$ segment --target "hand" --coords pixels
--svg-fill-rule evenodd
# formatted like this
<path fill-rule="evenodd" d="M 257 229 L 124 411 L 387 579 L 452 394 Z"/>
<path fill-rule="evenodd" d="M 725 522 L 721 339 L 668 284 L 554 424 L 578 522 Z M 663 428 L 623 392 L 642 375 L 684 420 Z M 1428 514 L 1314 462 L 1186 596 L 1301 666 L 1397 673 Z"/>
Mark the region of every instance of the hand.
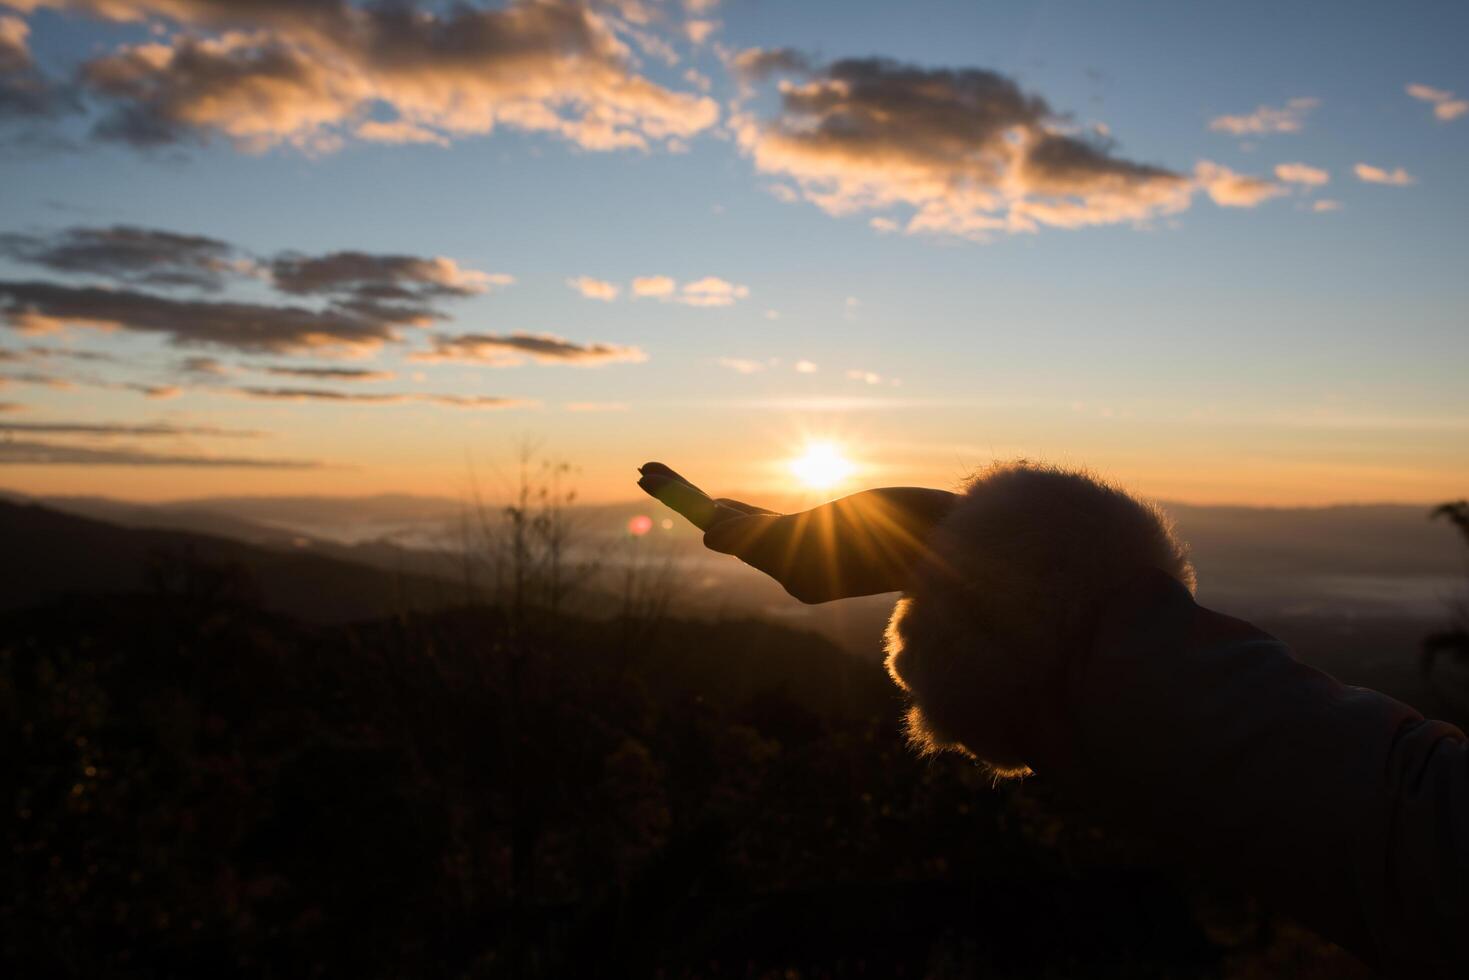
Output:
<path fill-rule="evenodd" d="M 640 468 L 639 486 L 704 531 L 704 544 L 712 550 L 733 555 L 774 578 L 793 596 L 806 604 L 906 589 L 913 566 L 925 554 L 932 529 L 949 513 L 959 497 L 946 491 L 908 487 L 866 490 L 796 514 L 785 515 L 727 498 L 712 498 L 662 463 L 650 462 Z"/>

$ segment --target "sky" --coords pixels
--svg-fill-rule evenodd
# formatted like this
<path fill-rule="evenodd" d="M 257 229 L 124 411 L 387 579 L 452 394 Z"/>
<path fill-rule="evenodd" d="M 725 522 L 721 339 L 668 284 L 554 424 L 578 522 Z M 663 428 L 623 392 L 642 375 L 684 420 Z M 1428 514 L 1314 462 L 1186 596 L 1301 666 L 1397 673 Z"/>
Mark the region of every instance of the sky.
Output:
<path fill-rule="evenodd" d="M 836 491 L 881 483 L 950 486 L 993 460 L 1023 457 L 1089 468 L 1151 497 L 1188 502 L 1286 505 L 1451 499 L 1469 493 L 1469 167 L 1469 8 L 1462 4 L 782 3 L 733 0 L 356 4 L 343 0 L 0 0 L 0 487 L 31 494 L 98 494 L 146 501 L 226 494 L 458 494 L 501 479 L 520 444 L 572 464 L 583 500 L 631 499 L 638 463 L 661 458 L 712 491 L 784 500 L 798 491 L 787 464 L 811 439 L 837 442 L 854 467 Z"/>

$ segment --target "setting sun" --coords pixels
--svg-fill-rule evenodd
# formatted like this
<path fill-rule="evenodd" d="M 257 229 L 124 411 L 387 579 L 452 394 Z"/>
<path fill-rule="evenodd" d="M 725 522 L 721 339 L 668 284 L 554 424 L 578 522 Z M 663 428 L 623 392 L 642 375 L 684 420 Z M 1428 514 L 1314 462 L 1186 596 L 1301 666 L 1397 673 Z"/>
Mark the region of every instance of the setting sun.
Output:
<path fill-rule="evenodd" d="M 803 486 L 813 489 L 827 490 L 847 479 L 855 471 L 855 466 L 835 443 L 823 441 L 808 443 L 804 448 L 801 455 L 791 460 L 789 466 L 791 472 Z"/>

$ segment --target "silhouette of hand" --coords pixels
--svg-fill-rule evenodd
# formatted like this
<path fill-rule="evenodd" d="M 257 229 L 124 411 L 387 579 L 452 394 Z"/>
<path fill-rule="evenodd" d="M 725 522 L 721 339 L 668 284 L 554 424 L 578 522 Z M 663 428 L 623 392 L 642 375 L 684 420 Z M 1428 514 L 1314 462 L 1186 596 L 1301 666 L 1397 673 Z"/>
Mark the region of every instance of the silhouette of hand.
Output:
<path fill-rule="evenodd" d="M 906 589 L 913 566 L 925 553 L 931 530 L 949 513 L 959 497 L 946 491 L 909 487 L 870 489 L 794 514 L 782 514 L 727 498 L 712 498 L 663 463 L 651 462 L 641 467 L 638 486 L 704 531 L 704 544 L 712 550 L 733 555 L 774 578 L 793 596 L 806 604 Z"/>

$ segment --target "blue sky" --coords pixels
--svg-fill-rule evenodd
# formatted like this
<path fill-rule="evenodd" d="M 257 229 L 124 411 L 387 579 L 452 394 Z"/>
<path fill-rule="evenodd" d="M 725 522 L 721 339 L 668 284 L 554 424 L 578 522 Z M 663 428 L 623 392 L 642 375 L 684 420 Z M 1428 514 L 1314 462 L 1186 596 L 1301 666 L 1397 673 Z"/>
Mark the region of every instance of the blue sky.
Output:
<path fill-rule="evenodd" d="M 128 497 L 169 497 L 241 487 L 257 492 L 456 492 L 471 459 L 496 457 L 524 434 L 579 462 L 590 497 L 620 498 L 624 470 L 658 456 L 728 489 L 779 492 L 782 460 L 807 433 L 839 438 L 862 464 L 858 481 L 947 483 L 994 456 L 1026 454 L 1093 466 L 1159 497 L 1264 503 L 1444 498 L 1469 487 L 1465 226 L 1469 117 L 1451 108 L 1469 93 L 1462 51 L 1469 13 L 1462 5 L 971 4 L 725 4 L 586 7 L 626 48 L 626 74 L 693 101 L 706 98 L 689 70 L 706 77 L 719 120 L 671 140 L 649 134 L 646 149 L 595 150 L 570 137 L 500 123 L 487 135 L 449 126 L 436 131 L 442 145 L 391 145 L 354 138 L 345 119 L 252 145 L 198 114 L 168 142 L 147 146 L 95 138 L 95 123 L 127 99 L 83 86 L 80 111 L 3 119 L 11 147 L 0 156 L 0 232 L 29 237 L 0 261 L 5 280 L 120 285 L 37 264 L 35 251 L 64 229 L 126 226 L 210 237 L 249 255 L 364 253 L 452 258 L 463 269 L 514 276 L 514 284 L 442 301 L 443 318 L 350 361 L 327 349 L 242 350 L 194 336 L 187 350 L 157 331 L 69 325 L 47 335 L 4 329 L 6 424 L 77 422 L 235 427 L 271 433 L 261 438 L 86 436 L 85 447 L 136 450 L 140 462 L 8 459 L 0 483 L 41 493 L 103 486 Z M 736 59 L 748 49 L 800 51 L 811 67 L 784 85 L 829 83 L 838 59 L 877 56 L 920 69 L 981 69 L 1009 79 L 1052 109 L 1043 128 L 1083 138 L 1106 126 L 1108 166 L 1165 170 L 1158 193 L 1188 184 L 1186 202 L 1079 228 L 998 229 L 980 236 L 903 232 L 912 204 L 823 209 L 800 174 L 767 165 L 738 133 L 741 118 L 763 140 L 784 117 L 778 78 L 744 79 Z M 205 0 L 126 0 L 135 22 L 108 21 L 109 7 L 78 0 L 60 11 L 13 3 L 37 77 L 62 85 L 81 65 L 133 44 L 170 45 L 247 30 L 312 45 L 297 22 L 220 20 Z M 259 401 L 232 389 L 261 385 L 259 367 L 345 365 L 395 372 L 393 380 L 312 385 L 313 389 L 491 395 L 526 403 L 497 411 L 466 411 L 426 402 Z M 588 367 L 552 362 L 413 361 L 431 334 L 520 332 L 636 349 L 643 357 Z M 630 295 L 634 278 L 655 276 L 685 284 L 712 276 L 741 291 L 726 305 L 703 307 Z M 227 296 L 256 303 L 333 304 L 333 298 L 281 298 L 260 273 L 229 284 Z M 1227 207 L 1210 199 L 1200 161 L 1250 181 Z M 1229 133 L 1214 120 L 1261 118 L 1260 107 L 1286 112 L 1291 131 Z M 118 360 L 81 366 L 26 352 L 38 344 L 101 352 Z M 180 374 L 180 358 L 209 355 L 236 373 L 226 380 Z M 566 284 L 581 275 L 618 286 L 615 301 L 589 300 Z M 1281 180 L 1275 168 L 1297 162 L 1328 175 L 1324 186 Z M 1412 178 L 1401 186 L 1359 179 L 1359 163 Z M 322 463 L 302 468 L 228 465 L 242 456 Z M 678 61 L 667 65 L 631 32 L 669 44 Z M 405 103 L 387 100 L 354 109 L 390 119 Z M 159 399 L 114 386 L 130 382 L 178 391 Z M 67 389 L 23 382 L 24 372 L 72 382 Z M 718 22 L 696 45 L 688 21 Z M 864 171 L 869 190 L 888 179 L 879 166 Z M 883 132 L 902 150 L 903 120 Z M 846 157 L 801 157 L 840 170 Z"/>

